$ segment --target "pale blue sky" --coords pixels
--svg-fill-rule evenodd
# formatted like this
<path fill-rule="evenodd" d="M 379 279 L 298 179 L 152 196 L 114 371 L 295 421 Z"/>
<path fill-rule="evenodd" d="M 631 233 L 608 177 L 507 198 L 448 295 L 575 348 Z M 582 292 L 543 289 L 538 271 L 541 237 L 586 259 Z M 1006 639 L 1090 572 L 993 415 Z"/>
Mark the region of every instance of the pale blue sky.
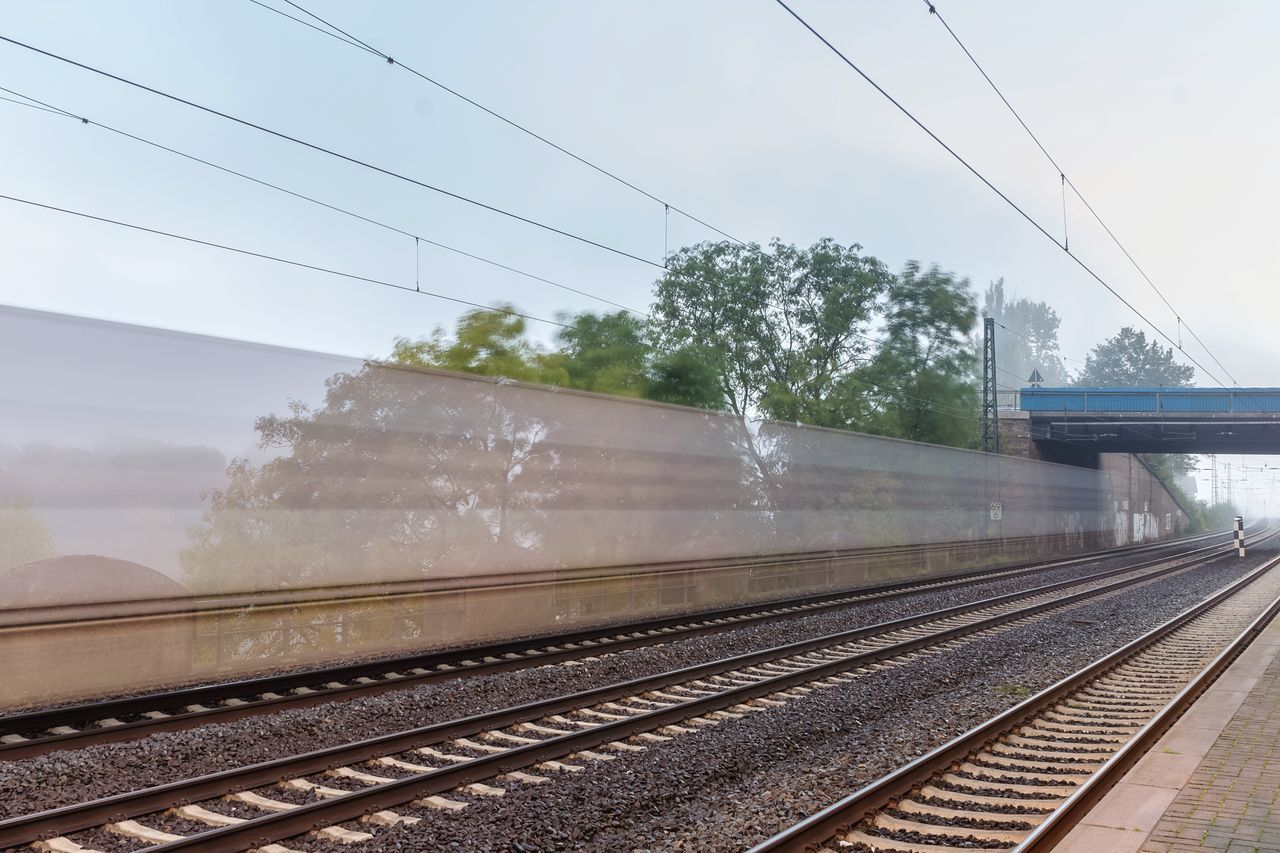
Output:
<path fill-rule="evenodd" d="M 823 235 L 861 244 L 895 268 L 912 257 L 970 276 L 978 287 L 1001 275 L 1015 293 L 1052 302 L 1063 316 L 1063 350 L 1072 358 L 1134 318 L 768 0 L 633 2 L 346 3 L 308 0 L 306 6 L 404 61 L 740 237 L 807 243 Z M 939 6 L 1067 171 L 1242 385 L 1278 385 L 1269 315 L 1280 307 L 1277 291 L 1275 97 L 1280 7 L 1266 3 L 970 1 Z M 662 209 L 400 70 L 241 0 L 98 2 L 5 3 L 2 33 L 659 261 L 663 245 Z M 384 354 L 396 335 L 421 335 L 457 316 L 457 306 L 0 203 L 0 302 L 360 356 Z M 407 284 L 415 277 L 412 241 L 76 123 L 0 102 L 0 191 Z M 654 270 L 336 161 L 0 43 L 0 85 L 625 304 L 646 307 Z M 795 0 L 795 8 L 1055 233 L 1062 226 L 1058 178 L 920 2 Z M 506 299 L 539 316 L 602 305 L 423 246 L 422 286 L 485 304 Z M 1075 204 L 1069 213 L 1072 247 L 1168 331 L 1176 324 L 1159 300 Z M 715 236 L 673 215 L 671 245 Z"/>

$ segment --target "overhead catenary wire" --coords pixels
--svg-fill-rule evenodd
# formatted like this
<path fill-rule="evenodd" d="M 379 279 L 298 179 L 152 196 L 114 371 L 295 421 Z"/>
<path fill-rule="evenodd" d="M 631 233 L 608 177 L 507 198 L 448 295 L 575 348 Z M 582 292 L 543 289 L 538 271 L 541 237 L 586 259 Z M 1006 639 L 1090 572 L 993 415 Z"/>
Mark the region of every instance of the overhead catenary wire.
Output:
<path fill-rule="evenodd" d="M 418 243 L 424 243 L 450 252 L 641 316 L 649 316 L 645 312 L 554 280 L 444 243 L 340 206 L 169 146 L 156 141 L 80 115 L 61 107 L 5 87 L 0 86 L 0 90 L 32 102 L 26 103 L 8 98 L 0 98 L 5 101 L 58 115 L 117 134 L 121 136 L 290 196 L 348 216 L 394 233 L 413 239 L 415 243 L 415 261 L 418 261 Z"/>
<path fill-rule="evenodd" d="M 678 277 L 697 279 L 686 274 L 669 270 L 665 259 L 660 263 L 618 248 L 442 188 L 397 172 L 307 141 L 181 97 L 9 37 L 0 34 L 0 40 L 149 93 L 167 99 L 336 158 L 479 207 L 637 262 Z"/>
<path fill-rule="evenodd" d="M 238 247 L 76 210 L 0 193 L 0 199 L 37 208 L 190 243 L 282 264 L 403 291 L 412 294 L 426 296 L 488 311 L 495 311 L 511 316 L 567 329 L 572 328 L 569 324 L 532 315 L 499 306 L 490 306 L 464 299 L 363 275 L 351 273 L 253 250 Z"/>
<path fill-rule="evenodd" d="M 829 40 L 797 13 L 783 0 L 774 1 L 843 62 L 941 147 L 1042 235 L 1060 249 L 1085 272 L 1171 345 L 1177 343 L 1164 330 L 1149 318 L 1056 237 L 961 155 L 849 58 Z M 1221 385 L 1225 384 L 1213 372 L 1184 350 L 1183 354 L 1198 368 Z"/>
<path fill-rule="evenodd" d="M 1063 245 L 1066 249 L 1066 205 L 1065 190 L 1068 186 L 1132 265 L 1175 317 L 1180 327 L 1184 326 L 1204 351 L 1223 371 L 1235 386 L 1239 384 L 1229 370 L 1216 355 L 1198 336 L 1173 305 L 1093 207 L 1051 154 L 947 21 L 932 0 L 923 0 L 931 16 L 937 19 L 1045 157 L 1058 173 L 1064 190 L 1063 200 L 1064 234 Z M 1179 350 L 1183 350 L 1180 335 L 1176 345 Z"/>
<path fill-rule="evenodd" d="M 389 177 L 563 237 L 651 267 L 665 270 L 664 264 L 585 236 L 445 188 L 368 161 L 234 115 L 52 52 L 1 34 L 0 40 L 44 56 L 240 125 Z"/>
<path fill-rule="evenodd" d="M 285 187 L 121 129 L 77 114 L 64 108 L 1 86 L 0 90 L 34 103 L 5 98 L 1 100 L 75 120 L 85 125 L 91 125 L 260 185 L 354 218 L 415 240 L 415 256 L 417 242 L 422 242 L 609 305 L 643 317 L 650 316 L 649 312 L 639 310 L 553 280 L 437 241 L 343 207 Z M 691 280 L 689 275 L 663 267 L 667 274 Z"/>
<path fill-rule="evenodd" d="M 37 104 L 25 102 L 14 98 L 0 97 L 0 101 L 11 103 L 28 108 L 45 112 L 57 115 L 68 115 L 60 110 L 45 107 Z M 0 91 L 10 91 L 10 90 L 0 87 Z"/>
<path fill-rule="evenodd" d="M 536 132 L 524 124 L 513 119 L 420 71 L 310 11 L 292 0 L 283 0 L 290 6 L 328 28 L 331 32 L 311 24 L 259 0 L 249 0 L 258 6 L 304 24 L 337 40 L 381 58 L 388 65 L 396 66 L 558 152 L 660 205 L 667 211 L 672 211 L 739 245 L 748 245 L 744 241 L 699 217 L 626 179 L 616 173 Z"/>
<path fill-rule="evenodd" d="M 1024 333 L 1014 329 L 996 319 L 995 325 L 1007 332 L 1032 344 L 1037 343 L 1033 339 Z M 1076 363 L 1086 367 L 1088 362 L 1058 353 L 1058 357 L 1065 361 Z"/>
<path fill-rule="evenodd" d="M 330 37 L 375 56 L 382 57 L 376 50 L 355 40 L 348 36 L 336 33 L 325 29 L 296 16 L 267 4 L 259 0 L 248 0 L 252 3 L 298 23 L 326 36 Z"/>

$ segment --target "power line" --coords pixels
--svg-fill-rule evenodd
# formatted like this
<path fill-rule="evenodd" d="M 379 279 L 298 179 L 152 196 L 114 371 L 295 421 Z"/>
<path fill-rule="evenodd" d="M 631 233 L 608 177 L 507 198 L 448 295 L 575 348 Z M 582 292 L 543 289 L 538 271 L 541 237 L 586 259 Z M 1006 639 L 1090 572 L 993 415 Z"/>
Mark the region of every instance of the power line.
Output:
<path fill-rule="evenodd" d="M 971 421 L 977 422 L 978 414 L 976 410 L 970 413 L 939 404 L 934 401 L 908 394 L 893 386 L 882 385 L 866 379 L 851 376 L 847 378 L 859 384 L 899 398 L 899 403 L 904 406 L 922 411 L 933 411 L 938 413 Z"/>
<path fill-rule="evenodd" d="M 29 103 L 12 98 L 0 97 L 0 101 L 3 101 L 28 108 L 42 111 L 57 115 L 67 115 L 59 110 L 49 108 L 32 103 Z M 0 91 L 11 91 L 0 87 Z M 27 97 L 20 95 L 18 97 Z"/>
<path fill-rule="evenodd" d="M 944 141 L 900 102 L 890 94 L 832 43 L 782 0 L 774 0 L 790 15 L 901 112 L 1039 232 L 1067 255 L 1082 269 L 1157 333 L 1172 345 L 1177 345 L 1173 339 L 1123 296 L 1079 257 L 1056 238 L 1042 225 Z M 1222 381 L 1211 371 L 1189 354 L 1183 351 L 1186 356 L 1207 375 L 1222 385 Z"/>
<path fill-rule="evenodd" d="M 1011 377 L 1016 381 L 1025 381 L 1025 379 L 1012 371 L 997 365 L 994 366 L 997 371 L 1005 374 Z M 1018 390 L 1020 389 L 1014 388 L 1008 390 Z"/>
<path fill-rule="evenodd" d="M 859 384 L 873 388 L 883 393 L 887 392 L 904 399 L 914 401 L 943 414 L 947 414 L 976 421 L 978 417 L 978 411 L 966 412 L 939 403 L 935 401 L 905 393 L 895 386 L 882 385 L 873 381 L 855 376 L 849 376 L 848 378 Z"/>
<path fill-rule="evenodd" d="M 558 235 L 652 267 L 665 270 L 664 264 L 653 261 L 627 251 L 514 212 L 429 183 L 335 150 L 195 102 L 190 100 L 22 42 L 0 34 L 0 40 L 56 60 L 252 129 L 419 187 Z"/>
<path fill-rule="evenodd" d="M 296 267 L 439 299 L 488 311 L 496 311 L 511 316 L 568 329 L 571 325 L 500 307 L 489 306 L 463 299 L 371 277 L 345 272 L 321 266 L 162 230 L 13 196 L 0 194 L 0 199 L 81 218 L 135 230 L 142 232 Z"/>
<path fill-rule="evenodd" d="M 1012 328 L 1001 322 L 996 319 L 995 325 L 1008 333 L 1020 338 L 1034 345 L 1037 342 L 1027 335 Z M 1058 353 L 1057 356 L 1063 360 L 1076 363 L 1087 367 L 1087 362 Z"/>
<path fill-rule="evenodd" d="M 73 113 L 63 108 L 1 86 L 1 90 L 34 103 L 26 103 L 8 98 L 0 98 L 1 100 L 65 117 L 112 132 L 121 136 L 285 194 L 354 218 L 389 231 L 448 251 L 600 302 L 642 316 L 649 316 L 645 313 L 597 295 L 426 237 L 373 218 L 265 180 L 135 134 Z"/>
<path fill-rule="evenodd" d="M 382 57 L 382 55 L 368 46 L 355 40 L 348 36 L 338 34 L 317 26 L 303 19 L 266 4 L 258 0 L 248 0 L 252 3 L 298 23 L 324 35 L 342 42 L 376 56 Z"/>
<path fill-rule="evenodd" d="M 1239 384 L 1231 373 L 1182 317 L 1163 293 L 1101 217 L 1052 156 L 964 43 L 950 26 L 931 0 L 923 0 L 929 11 L 942 25 L 1050 163 L 1057 171 L 1063 184 L 1070 187 L 1073 192 L 1175 317 L 1179 324 L 1185 327 L 1201 347 L 1228 376 L 1234 385 Z M 1065 224 L 1065 210 L 1064 206 L 1064 228 Z"/>
<path fill-rule="evenodd" d="M 388 64 L 399 67 L 437 88 L 457 98 L 515 129 L 664 207 L 664 211 L 673 211 L 739 245 L 748 245 L 744 241 L 625 179 L 616 173 L 593 162 L 489 107 L 400 61 L 325 19 L 311 12 L 292 0 L 284 0 L 292 7 L 329 28 L 332 32 L 324 30 L 259 0 L 249 0 L 254 4 L 331 36 L 337 40 L 381 58 Z"/>
<path fill-rule="evenodd" d="M 431 239 L 390 224 L 248 174 L 115 127 L 93 120 L 47 102 L 1 86 L 0 90 L 34 103 L 28 103 L 8 98 L 0 98 L 11 103 L 72 119 L 86 125 L 92 125 L 119 135 L 266 187 L 352 217 L 390 231 L 455 253 L 601 302 L 647 318 L 649 313 L 620 304 L 599 296 L 541 276 Z M 663 267 L 665 273 L 679 278 L 706 283 L 706 280 Z M 767 307 L 784 310 L 771 303 L 765 303 Z M 857 335 L 873 341 L 865 335 Z"/>

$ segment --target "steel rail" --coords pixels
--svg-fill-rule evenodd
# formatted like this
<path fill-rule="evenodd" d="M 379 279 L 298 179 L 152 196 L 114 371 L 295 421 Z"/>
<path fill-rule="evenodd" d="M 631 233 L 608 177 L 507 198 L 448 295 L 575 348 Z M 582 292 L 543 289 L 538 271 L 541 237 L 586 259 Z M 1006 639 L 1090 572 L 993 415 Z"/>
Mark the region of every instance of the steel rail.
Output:
<path fill-rule="evenodd" d="M 1233 553 L 1235 549 L 1213 546 L 1186 556 L 1118 569 L 900 619 L 517 706 L 216 773 L 0 821 L 0 849 L 76 831 L 298 777 L 652 691 L 783 658 L 1022 599 L 1038 598 L 1076 585 L 1089 588 L 968 623 L 682 703 L 431 772 L 415 775 L 329 800 L 305 805 L 159 846 L 157 850 L 181 849 L 238 850 L 305 832 L 319 824 L 340 822 L 419 797 L 439 792 L 734 705 L 801 684 L 912 652 L 1142 583 Z M 1153 565 L 1161 568 L 1097 587 L 1089 585 L 1112 576 L 1140 571 Z"/>
<path fill-rule="evenodd" d="M 1276 557 L 1157 627 L 1005 711 L 749 849 L 748 853 L 809 850 L 822 846 L 833 837 L 893 803 L 967 755 L 996 739 L 999 735 L 1023 725 L 1076 690 L 1232 596 L 1280 564 L 1280 557 Z M 1045 822 L 1015 849 L 1020 853 L 1043 849 L 1063 836 L 1073 823 L 1119 778 L 1108 771 L 1114 762 L 1116 768 L 1132 766 L 1159 736 L 1191 703 L 1280 609 L 1278 597 L 1161 712 L 1160 722 L 1153 720 L 1104 765 L 1108 779 L 1085 784 L 1067 800 L 1072 813 Z"/>
<path fill-rule="evenodd" d="M 526 668 L 726 631 L 745 624 L 765 624 L 851 606 L 1056 569 L 1133 553 L 1158 552 L 1230 533 L 1216 532 L 1169 543 L 1131 546 L 1051 561 L 1028 561 L 865 587 L 579 631 L 537 639 L 521 639 L 483 646 L 464 647 L 144 694 L 138 696 L 62 706 L 0 717 L 0 736 L 38 732 L 65 726 L 79 729 L 71 733 L 34 735 L 0 745 L 0 760 L 19 760 L 49 752 L 142 738 L 154 733 L 174 731 L 358 696 L 368 696 L 425 683 Z M 95 721 L 182 708 L 204 706 L 204 710 L 171 712 L 164 716 L 99 727 Z M 216 704 L 229 699 L 249 700 L 241 704 Z M 1195 554 L 1197 550 L 1162 558 L 1174 559 Z M 378 677 L 378 681 L 362 682 L 355 679 Z M 403 675 L 400 670 L 428 670 Z"/>
<path fill-rule="evenodd" d="M 1096 773 L 1027 836 L 1014 853 L 1037 853 L 1050 850 L 1062 840 L 1156 743 L 1163 735 L 1226 670 L 1261 633 L 1280 611 L 1280 595 L 1223 650 Z M 1270 564 L 1280 563 L 1279 557 Z"/>

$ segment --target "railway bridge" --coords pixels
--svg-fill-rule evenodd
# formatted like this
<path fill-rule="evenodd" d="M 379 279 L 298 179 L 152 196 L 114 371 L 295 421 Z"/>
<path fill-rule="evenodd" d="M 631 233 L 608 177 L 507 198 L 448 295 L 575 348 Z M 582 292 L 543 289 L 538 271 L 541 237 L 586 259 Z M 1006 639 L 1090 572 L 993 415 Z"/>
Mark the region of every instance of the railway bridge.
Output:
<path fill-rule="evenodd" d="M 1280 452 L 1280 388 L 1031 388 L 1021 389 L 1019 407 L 1029 421 L 1029 439 L 1053 454 L 1055 445 L 1099 453 L 1223 453 L 1248 454 Z"/>

